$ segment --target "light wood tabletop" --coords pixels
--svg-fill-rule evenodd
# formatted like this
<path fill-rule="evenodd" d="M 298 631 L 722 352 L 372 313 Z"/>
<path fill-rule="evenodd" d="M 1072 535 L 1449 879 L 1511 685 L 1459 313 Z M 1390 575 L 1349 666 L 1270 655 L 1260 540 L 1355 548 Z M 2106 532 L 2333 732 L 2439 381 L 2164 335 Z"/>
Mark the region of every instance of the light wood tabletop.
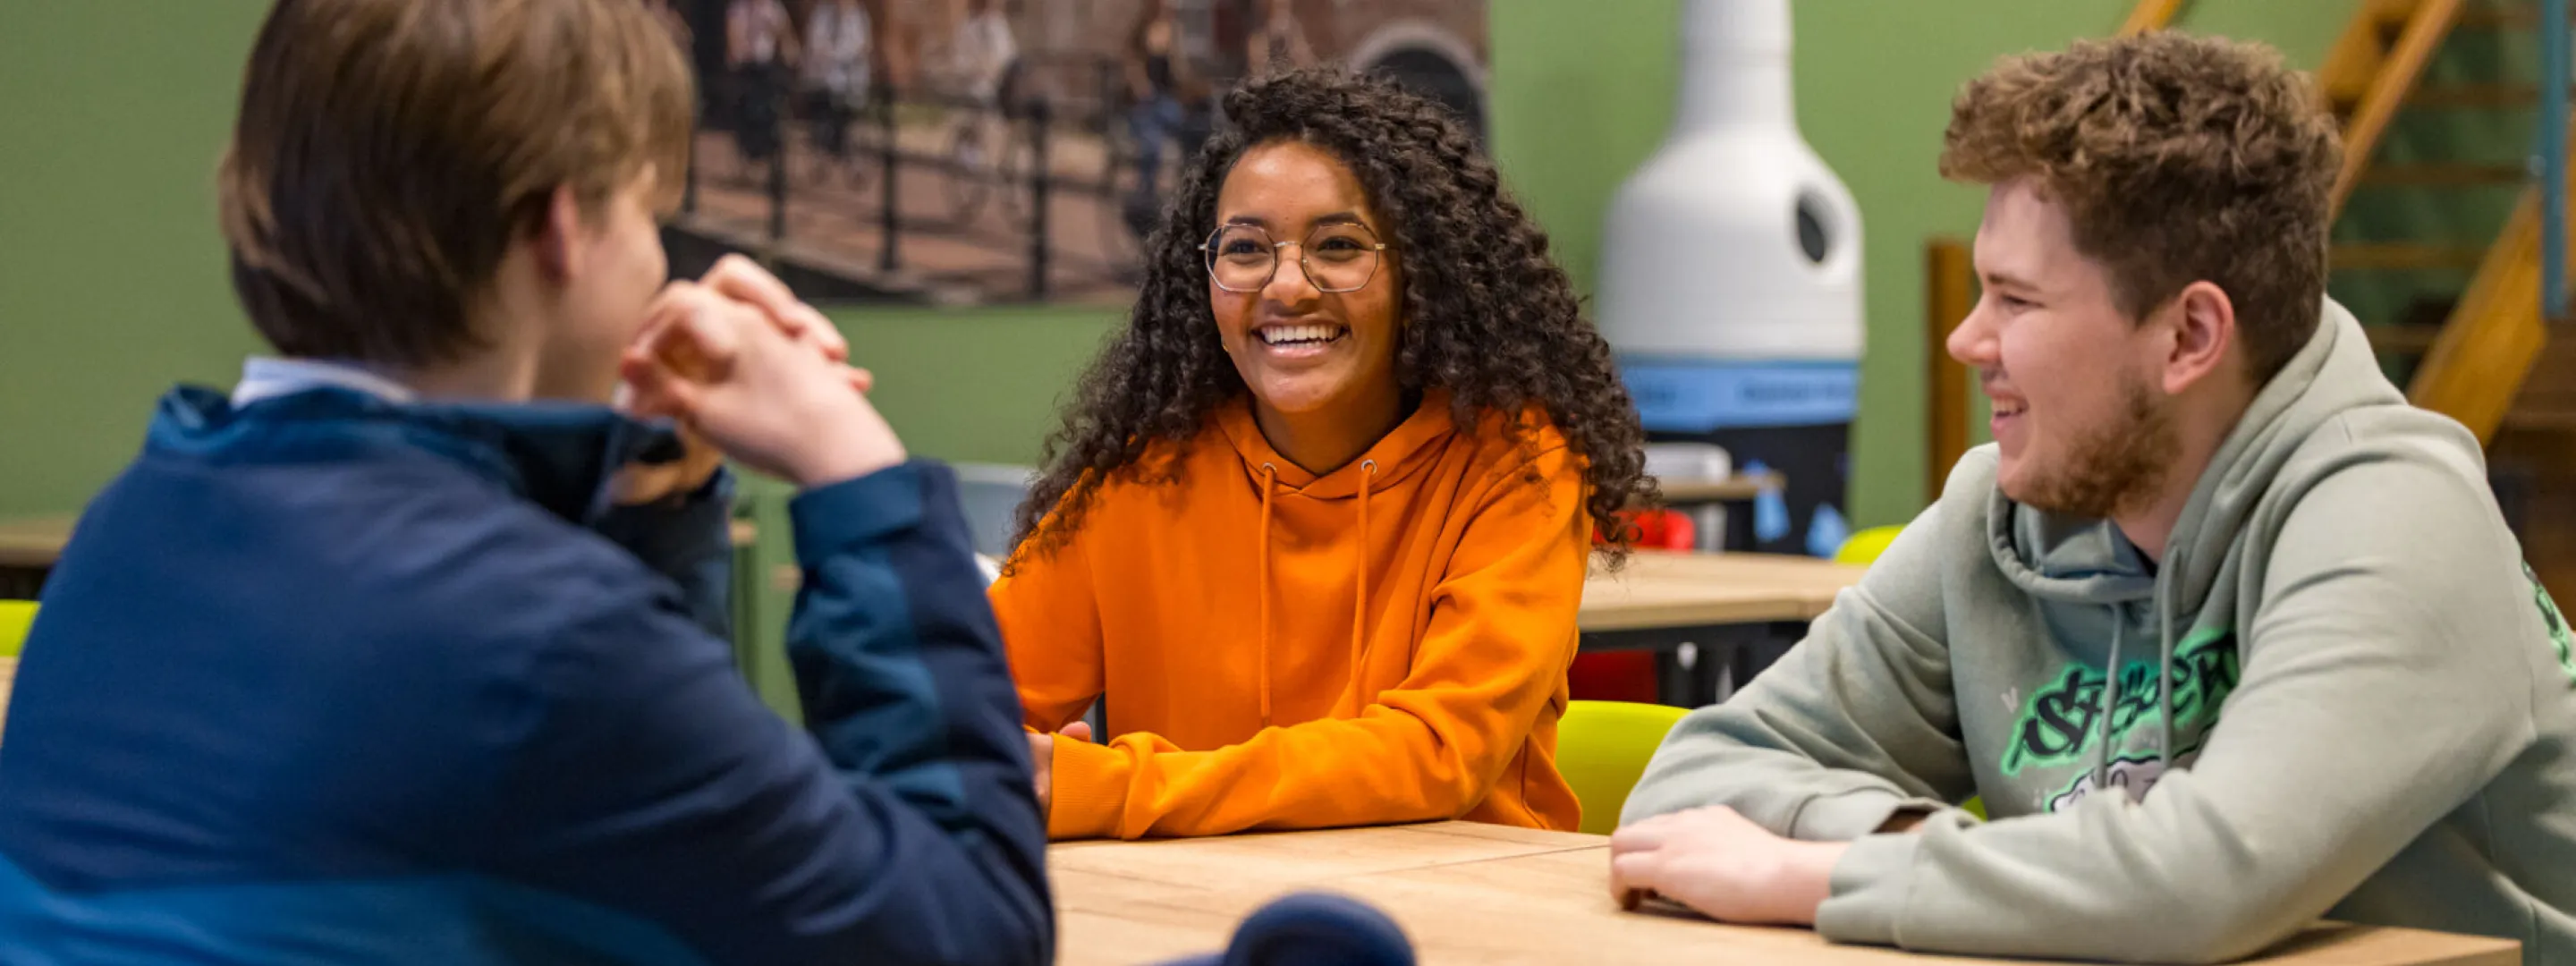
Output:
<path fill-rule="evenodd" d="M 10 695 L 13 689 L 15 672 L 18 664 L 18 659 L 14 657 L 0 657 L 0 724 L 5 724 L 6 712 Z"/>
<path fill-rule="evenodd" d="M 1283 893 L 1317 888 L 1373 903 L 1403 926 L 1424 964 L 1690 963 L 1696 966 L 1791 962 L 1858 966 L 1927 961 L 1889 948 L 1829 945 L 1810 930 L 1727 926 L 1664 908 L 1623 912 L 1607 893 L 1607 838 L 1448 821 L 1436 824 L 1129 843 L 1083 842 L 1052 845 L 1048 855 L 1058 911 L 1059 960 L 1067 966 L 1124 966 L 1222 950 L 1242 916 Z M 2515 966 L 2519 947 L 2511 941 L 2390 928 L 2319 924 L 2254 962 L 2307 966 L 2392 966 L 2439 963 L 2448 966 Z M 1975 964 L 1987 961 L 1944 957 L 1941 963 Z"/>
<path fill-rule="evenodd" d="M 70 517 L 40 517 L 0 521 L 0 567 L 49 568 L 55 564 L 73 529 L 74 519 Z M 757 528 L 748 520 L 733 520 L 728 523 L 728 538 L 736 547 L 749 545 L 757 539 Z"/>
<path fill-rule="evenodd" d="M 70 535 L 74 520 L 69 517 L 40 517 L 0 521 L 0 567 L 48 568 L 53 565 Z"/>
<path fill-rule="evenodd" d="M 1626 567 L 1619 573 L 1604 572 L 1598 565 L 1587 580 L 1578 617 L 1579 629 L 1590 632 L 1732 624 L 1808 621 L 1828 610 L 1836 594 L 1857 582 L 1864 569 L 1809 557 L 1736 552 L 1708 554 L 1640 551 L 1632 554 Z"/>

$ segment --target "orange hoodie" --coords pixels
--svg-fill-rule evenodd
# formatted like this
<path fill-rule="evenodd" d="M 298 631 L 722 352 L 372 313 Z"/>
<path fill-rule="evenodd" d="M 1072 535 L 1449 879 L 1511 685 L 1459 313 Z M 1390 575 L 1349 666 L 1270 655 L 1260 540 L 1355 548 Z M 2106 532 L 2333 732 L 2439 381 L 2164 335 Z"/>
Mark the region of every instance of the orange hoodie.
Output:
<path fill-rule="evenodd" d="M 1534 447 L 1508 438 L 1490 415 L 1472 436 L 1454 431 L 1445 395 L 1432 392 L 1413 415 L 1350 465 L 1318 479 L 1274 452 L 1241 401 L 1219 411 L 1190 448 L 1155 446 L 1147 460 L 1179 459 L 1177 483 L 1111 482 L 1099 493 L 1074 537 L 1049 557 L 1022 560 L 991 592 L 1030 727 L 1056 731 L 1105 694 L 1107 744 L 1056 740 L 1049 831 L 1054 838 L 1214 835 L 1254 828 L 1309 828 L 1456 818 L 1539 828 L 1574 829 L 1579 805 L 1554 765 L 1556 727 L 1577 642 L 1576 617 L 1591 546 L 1580 461 L 1539 411 L 1525 418 Z"/>

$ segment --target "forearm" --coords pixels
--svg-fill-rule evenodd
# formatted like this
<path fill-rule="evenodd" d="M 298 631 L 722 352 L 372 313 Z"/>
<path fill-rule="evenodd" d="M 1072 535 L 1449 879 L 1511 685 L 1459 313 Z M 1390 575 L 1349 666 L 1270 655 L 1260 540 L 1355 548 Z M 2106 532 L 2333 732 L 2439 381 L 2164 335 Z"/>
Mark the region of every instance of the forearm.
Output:
<path fill-rule="evenodd" d="M 1912 777 L 1830 766 L 1776 738 L 1768 747 L 1727 733 L 1722 723 L 1694 721 L 1713 707 L 1686 719 L 1658 753 L 1628 799 L 1622 815 L 1622 824 L 1691 808 L 1718 805 L 1730 807 L 1778 835 L 1810 841 L 1849 841 L 1878 831 L 1901 815 L 1913 818 L 1948 807 L 1942 796 Z"/>
<path fill-rule="evenodd" d="M 1031 771 L 1014 693 L 947 468 L 915 462 L 807 492 L 793 504 L 800 557 L 806 562 L 807 578 L 788 641 L 809 726 L 837 769 L 880 777 L 949 828 L 980 824 L 1005 840 L 1041 847 L 1044 826 L 1030 797 Z M 1019 803 L 1014 807 L 978 809 L 968 803 L 987 798 Z"/>
<path fill-rule="evenodd" d="M 1809 840 L 1849 840 L 1873 832 L 1901 809 L 1934 810 L 1965 797 L 1973 787 L 1964 751 L 1948 727 L 1946 649 L 1882 614 L 1871 594 L 1848 594 L 1790 654 L 1727 702 L 1695 711 L 1675 726 L 1627 801 L 1623 822 L 1699 806 L 1724 804 L 1778 834 Z M 1873 695 L 1918 695 L 1941 698 L 1924 704 Z"/>

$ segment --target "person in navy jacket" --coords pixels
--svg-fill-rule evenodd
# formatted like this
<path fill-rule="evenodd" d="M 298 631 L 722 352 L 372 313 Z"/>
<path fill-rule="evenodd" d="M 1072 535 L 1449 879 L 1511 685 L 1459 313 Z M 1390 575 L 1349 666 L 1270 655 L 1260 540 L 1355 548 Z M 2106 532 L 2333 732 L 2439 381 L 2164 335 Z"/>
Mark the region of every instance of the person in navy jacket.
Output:
<path fill-rule="evenodd" d="M 279 0 L 259 33 L 219 188 L 236 293 L 276 356 L 253 359 L 230 394 L 183 386 L 163 398 L 139 457 L 90 503 L 43 595 L 0 745 L 0 961 L 12 964 L 1040 963 L 1054 951 L 1043 834 L 1018 708 L 948 469 L 907 457 L 828 322 L 751 263 L 729 259 L 700 281 L 668 283 L 656 222 L 684 176 L 693 92 L 670 36 L 632 0 Z M 756 700 L 725 641 L 730 478 L 719 457 L 795 483 L 792 532 L 805 580 L 787 641 L 806 720 L 801 733 Z"/>

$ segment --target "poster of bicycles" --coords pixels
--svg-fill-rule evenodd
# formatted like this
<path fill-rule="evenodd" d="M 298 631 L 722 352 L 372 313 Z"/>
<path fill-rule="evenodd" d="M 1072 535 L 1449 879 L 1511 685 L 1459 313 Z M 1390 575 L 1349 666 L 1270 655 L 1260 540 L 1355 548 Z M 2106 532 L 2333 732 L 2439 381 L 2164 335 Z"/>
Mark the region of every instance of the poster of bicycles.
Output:
<path fill-rule="evenodd" d="M 677 273 L 731 250 L 755 253 L 816 300 L 945 306 L 1027 303 L 1125 304 L 1141 275 L 1141 247 L 1185 158 L 1218 126 L 1222 93 L 1247 76 L 1320 62 L 1382 72 L 1452 107 L 1481 135 L 1486 122 L 1487 0 L 636 0 L 656 7 L 699 73 L 701 108 L 687 195 L 664 235 Z"/>

